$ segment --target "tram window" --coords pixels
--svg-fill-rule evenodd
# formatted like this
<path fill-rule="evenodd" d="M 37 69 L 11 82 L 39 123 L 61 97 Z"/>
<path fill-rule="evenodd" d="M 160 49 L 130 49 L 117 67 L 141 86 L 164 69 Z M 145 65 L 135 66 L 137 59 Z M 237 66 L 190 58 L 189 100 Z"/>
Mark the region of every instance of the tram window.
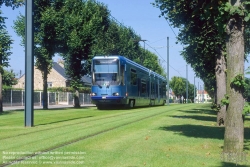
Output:
<path fill-rule="evenodd" d="M 157 82 L 156 84 L 156 95 L 158 98 L 158 86 L 159 86 Z"/>
<path fill-rule="evenodd" d="M 159 96 L 162 97 L 162 91 L 160 86 L 159 89 Z"/>
<path fill-rule="evenodd" d="M 163 82 L 161 85 L 162 98 L 163 97 L 165 97 L 166 89 L 166 82 Z"/>
<path fill-rule="evenodd" d="M 132 69 L 131 70 L 131 85 L 137 85 L 137 77 L 136 70 Z"/>
<path fill-rule="evenodd" d="M 164 81 L 162 84 L 162 91 L 165 92 L 166 92 L 166 83 Z"/>
<path fill-rule="evenodd" d="M 141 93 L 146 93 L 147 92 L 146 87 L 147 89 L 146 85 L 146 81 L 142 80 L 141 83 Z"/>
<path fill-rule="evenodd" d="M 151 82 L 151 94 L 154 94 L 155 92 L 155 88 L 154 90 L 155 86 L 154 82 Z"/>
<path fill-rule="evenodd" d="M 123 64 L 121 67 L 121 85 L 124 85 L 125 81 L 124 80 L 124 76 L 125 68 Z"/>
<path fill-rule="evenodd" d="M 99 59 L 97 60 L 93 60 L 93 70 L 92 74 L 93 80 L 93 85 L 119 85 L 120 83 L 119 71 L 118 67 L 119 65 L 119 61 L 116 59 L 104 60 L 106 59 Z"/>

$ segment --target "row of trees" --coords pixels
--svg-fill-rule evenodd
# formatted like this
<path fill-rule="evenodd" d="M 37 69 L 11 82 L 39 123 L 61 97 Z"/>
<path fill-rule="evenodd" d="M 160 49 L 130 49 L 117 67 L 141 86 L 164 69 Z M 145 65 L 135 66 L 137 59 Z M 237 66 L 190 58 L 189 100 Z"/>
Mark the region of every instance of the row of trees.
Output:
<path fill-rule="evenodd" d="M 176 96 L 179 97 L 183 96 L 185 100 L 186 98 L 186 89 L 187 85 L 186 85 L 188 82 L 188 98 L 192 100 L 190 101 L 193 101 L 195 95 L 196 98 L 197 94 L 197 90 L 200 88 L 198 88 L 194 85 L 190 83 L 190 82 L 186 80 L 187 79 L 182 77 L 176 76 L 175 76 L 171 78 L 170 83 L 170 87 Z M 243 94 L 244 99 L 249 102 L 250 100 L 250 78 L 245 78 L 245 90 Z M 211 96 L 209 97 L 214 97 L 214 92 L 210 91 L 209 95 Z"/>
<path fill-rule="evenodd" d="M 79 103 L 78 90 L 81 85 L 81 78 L 83 75 L 90 74 L 91 59 L 96 55 L 123 55 L 135 61 L 160 74 L 165 75 L 163 68 L 159 63 L 156 55 L 148 51 L 144 51 L 138 42 L 141 38 L 132 28 L 123 26 L 111 16 L 107 6 L 94 0 L 53 0 L 49 1 L 45 0 L 34 0 L 35 5 L 34 12 L 34 27 L 35 35 L 34 39 L 35 66 L 42 72 L 43 80 L 43 95 L 44 103 L 43 108 L 48 109 L 47 98 L 47 77 L 52 67 L 52 59 L 55 54 L 60 54 L 65 62 L 66 75 L 71 79 L 71 86 L 76 90 L 75 99 L 75 107 L 80 107 Z M 14 24 L 15 31 L 22 39 L 23 47 L 25 43 L 25 16 L 20 14 Z M 5 3 L 5 5 L 11 4 L 17 6 L 22 5 L 21 0 L 17 5 L 18 0 L 5 0 L 1 5 Z"/>
<path fill-rule="evenodd" d="M 191 99 L 192 102 L 194 98 L 194 90 L 196 90 L 194 85 L 189 82 L 186 78 L 174 76 L 174 77 L 171 78 L 170 83 L 170 87 L 176 96 L 179 97 L 183 96 L 185 100 L 186 98 L 187 100 L 186 93 L 186 89 L 187 85 L 186 85 L 188 82 L 188 99 Z M 197 93 L 195 91 L 195 97 Z"/>
<path fill-rule="evenodd" d="M 179 0 L 175 1 L 169 0 L 155 0 L 154 5 L 160 9 L 163 16 L 170 21 L 173 26 L 179 28 L 178 41 L 185 46 L 182 55 L 195 71 L 197 76 L 203 80 L 207 88 L 214 92 L 216 99 L 216 104 L 218 109 L 217 122 L 218 125 L 225 125 L 224 154 L 233 153 L 240 156 L 243 150 L 244 138 L 244 128 L 242 114 L 244 103 L 243 95 L 245 82 L 244 77 L 244 60 L 249 50 L 249 36 L 250 22 L 249 24 L 250 16 L 250 1 L 248 0 L 243 1 L 239 0 L 232 1 L 224 0 L 214 1 L 216 0 L 199 1 L 187 0 Z M 223 100 L 224 105 L 220 104 Z"/>
<path fill-rule="evenodd" d="M 14 73 L 9 74 L 8 71 L 4 70 L 4 68 L 9 67 L 9 57 L 12 53 L 10 52 L 11 48 L 11 43 L 12 45 L 13 41 L 8 33 L 6 29 L 5 22 L 6 17 L 4 17 L 2 16 L 2 12 L 0 9 L 0 112 L 2 112 L 2 83 L 4 83 L 8 84 L 6 80 L 9 76 L 13 74 Z M 9 7 L 12 7 L 13 10 L 23 4 L 23 1 L 21 0 L 1 0 L 0 2 L 0 6 L 2 6 L 4 4 Z M 4 78 L 3 80 L 3 76 L 4 74 Z M 12 82 L 11 80 L 10 82 Z"/>

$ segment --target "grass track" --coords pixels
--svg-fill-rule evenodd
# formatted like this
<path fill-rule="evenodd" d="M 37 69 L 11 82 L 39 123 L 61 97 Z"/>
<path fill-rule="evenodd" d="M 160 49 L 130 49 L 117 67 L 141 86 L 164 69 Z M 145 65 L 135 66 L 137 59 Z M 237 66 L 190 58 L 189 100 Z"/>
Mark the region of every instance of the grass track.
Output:
<path fill-rule="evenodd" d="M 99 111 L 95 108 L 91 108 L 79 110 L 74 109 L 45 111 L 39 110 L 35 111 L 35 127 L 31 128 L 24 128 L 21 124 L 23 117 L 21 112 L 12 112 L 0 115 L 0 127 L 1 133 L 0 144 L 0 157 L 3 156 L 3 151 L 11 151 L 15 152 L 28 151 L 32 153 L 48 151 L 54 152 L 56 151 L 65 153 L 70 151 L 75 152 L 77 151 L 87 153 L 77 161 L 85 162 L 81 166 L 91 167 L 100 166 L 118 166 L 151 166 L 155 167 L 162 166 L 229 166 L 234 164 L 220 162 L 220 152 L 222 151 L 224 130 L 215 126 L 215 115 L 211 113 L 208 106 L 201 105 L 197 106 L 190 104 L 188 105 L 177 105 L 147 108 L 139 108 L 131 110 L 121 110 Z M 46 166 L 42 163 L 55 162 L 55 160 L 42 159 L 43 153 L 38 155 L 33 155 L 34 161 L 39 159 L 39 164 L 33 166 Z M 249 150 L 249 135 L 246 139 L 246 150 Z M 64 166 L 62 164 L 45 165 L 47 166 Z M 249 122 L 248 118 L 246 124 L 249 133 Z M 13 166 L 23 166 L 25 165 L 17 164 Z M 21 161 L 24 162 L 31 162 L 31 160 Z M 14 158 L 19 158 L 22 156 L 17 156 Z M 8 160 L 2 160 L 1 163 Z M 71 164 L 71 166 L 80 166 Z M 241 165 L 244 166 L 246 162 Z"/>

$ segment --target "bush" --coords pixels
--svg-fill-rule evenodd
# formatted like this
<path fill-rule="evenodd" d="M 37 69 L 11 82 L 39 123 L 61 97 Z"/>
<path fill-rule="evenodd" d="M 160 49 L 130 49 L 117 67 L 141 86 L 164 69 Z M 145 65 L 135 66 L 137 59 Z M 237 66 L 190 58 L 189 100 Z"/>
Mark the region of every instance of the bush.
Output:
<path fill-rule="evenodd" d="M 206 102 L 213 102 L 215 100 L 212 99 L 210 99 Z"/>
<path fill-rule="evenodd" d="M 48 91 L 51 92 L 75 92 L 75 90 L 73 88 L 69 87 L 55 87 L 51 88 L 48 88 Z M 80 87 L 79 89 L 79 93 L 90 93 L 91 92 L 91 88 L 89 87 Z"/>

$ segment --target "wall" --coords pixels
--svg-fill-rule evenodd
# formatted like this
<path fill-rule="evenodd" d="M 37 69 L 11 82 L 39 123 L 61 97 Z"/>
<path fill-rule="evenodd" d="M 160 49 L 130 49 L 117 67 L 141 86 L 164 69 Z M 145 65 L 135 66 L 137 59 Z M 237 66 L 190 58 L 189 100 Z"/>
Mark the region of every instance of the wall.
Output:
<path fill-rule="evenodd" d="M 48 78 L 47 82 L 50 83 L 52 83 L 52 87 L 66 87 L 66 79 L 59 74 L 58 72 L 53 69 L 52 69 L 49 75 L 48 74 Z M 43 85 L 42 74 L 39 69 L 34 68 L 34 90 L 43 90 Z M 19 88 L 24 89 L 25 81 L 25 75 L 24 75 L 18 80 L 18 84 L 17 85 L 13 85 L 13 88 Z"/>

